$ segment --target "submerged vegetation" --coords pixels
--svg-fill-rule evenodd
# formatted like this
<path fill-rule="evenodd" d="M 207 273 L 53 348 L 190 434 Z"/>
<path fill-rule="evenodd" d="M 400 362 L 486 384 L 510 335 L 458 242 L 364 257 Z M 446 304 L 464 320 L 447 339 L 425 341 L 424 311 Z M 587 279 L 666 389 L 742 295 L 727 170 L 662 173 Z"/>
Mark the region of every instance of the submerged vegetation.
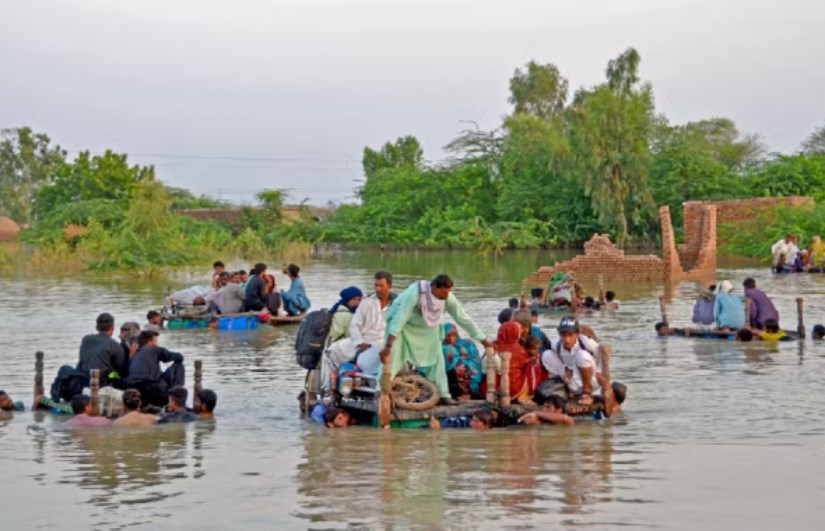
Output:
<path fill-rule="evenodd" d="M 318 221 L 305 213 L 300 220 L 283 219 L 284 190 L 261 190 L 256 208 L 244 207 L 241 224 L 194 219 L 178 212 L 188 208 L 225 208 L 232 205 L 162 184 L 152 166 L 129 165 L 126 154 L 81 152 L 73 161 L 45 135 L 25 127 L 3 131 L 0 141 L 0 213 L 26 226 L 16 242 L 0 247 L 0 269 L 52 266 L 55 270 L 132 269 L 151 271 L 155 268 L 207 262 L 215 256 L 248 258 L 308 253 L 312 244 L 323 242 L 401 247 L 464 247 L 497 252 L 506 248 L 548 247 L 583 242 L 595 232 L 608 233 L 622 245 L 654 243 L 659 237 L 656 206 L 670 205 L 677 232 L 681 231 L 681 203 L 691 200 L 717 200 L 763 196 L 811 195 L 819 202 L 825 201 L 825 127 L 811 134 L 798 154 L 768 154 L 757 136 L 740 132 L 731 120 L 719 117 L 677 125 L 656 112 L 652 85 L 639 78 L 640 56 L 632 47 L 608 63 L 603 83 L 569 92 L 569 83 L 555 65 L 532 62 L 515 72 L 509 83 L 512 111 L 495 130 L 468 129 L 444 147 L 451 157 L 439 163 L 427 163 L 418 139 L 408 135 L 377 149 L 365 148 L 362 161 L 365 180 L 357 192 L 360 204 L 342 204 L 330 218 Z M 825 206 L 810 211 L 786 210 L 760 224 L 728 230 L 729 250 L 750 255 L 764 254 L 765 242 L 791 231 L 805 238 L 825 222 Z"/>

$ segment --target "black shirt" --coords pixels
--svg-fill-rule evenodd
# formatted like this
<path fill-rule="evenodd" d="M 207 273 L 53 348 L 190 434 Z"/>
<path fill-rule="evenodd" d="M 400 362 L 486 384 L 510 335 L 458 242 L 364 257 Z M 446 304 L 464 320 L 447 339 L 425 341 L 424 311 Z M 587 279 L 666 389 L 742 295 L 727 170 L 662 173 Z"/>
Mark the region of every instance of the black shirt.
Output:
<path fill-rule="evenodd" d="M 266 285 L 263 279 L 259 274 L 250 279 L 246 288 L 246 292 L 244 304 L 248 312 L 250 309 L 259 310 L 266 307 Z"/>
<path fill-rule="evenodd" d="M 161 371 L 159 363 L 183 362 L 184 358 L 181 354 L 170 351 L 162 347 L 156 346 L 144 346 L 138 350 L 132 358 L 129 365 L 128 378 L 123 382 L 128 385 L 139 382 L 156 381 L 161 378 Z"/>
<path fill-rule="evenodd" d="M 85 336 L 82 340 L 79 351 L 79 361 L 76 369 L 88 377 L 91 370 L 100 370 L 102 380 L 106 381 L 111 372 L 122 370 L 128 362 L 128 357 L 119 343 L 107 334 L 99 333 Z"/>

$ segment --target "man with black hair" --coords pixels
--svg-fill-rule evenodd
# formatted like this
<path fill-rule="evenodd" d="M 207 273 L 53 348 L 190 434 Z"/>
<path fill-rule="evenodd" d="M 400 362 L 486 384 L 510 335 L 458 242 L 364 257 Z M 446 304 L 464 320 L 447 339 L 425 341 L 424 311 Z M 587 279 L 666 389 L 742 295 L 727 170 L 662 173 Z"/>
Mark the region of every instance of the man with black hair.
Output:
<path fill-rule="evenodd" d="M 190 412 L 186 408 L 186 404 L 188 396 L 188 390 L 181 386 L 172 387 L 168 392 L 168 403 L 166 409 L 168 412 L 160 417 L 157 424 L 174 423 L 181 423 L 192 422 L 198 420 L 198 416 Z"/>
<path fill-rule="evenodd" d="M 441 274 L 428 281 L 418 281 L 403 291 L 393 303 L 387 316 L 387 322 L 385 346 L 381 353 L 382 362 L 391 364 L 391 377 L 401 372 L 409 362 L 424 373 L 426 377 L 437 385 L 441 394 L 443 404 L 456 404 L 450 396 L 450 390 L 441 346 L 443 339 L 442 323 L 445 313 L 449 314 L 468 334 L 472 338 L 482 342 L 486 348 L 491 345 L 484 334 L 465 311 L 452 292 L 453 282 L 448 275 Z"/>
<path fill-rule="evenodd" d="M 90 396 L 85 395 L 75 395 L 71 401 L 71 406 L 75 416 L 70 420 L 63 422 L 61 426 L 68 428 L 95 427 L 108 426 L 112 424 L 112 421 L 104 417 L 92 415 L 92 409 Z"/>
<path fill-rule="evenodd" d="M 130 361 L 129 368 L 129 375 L 124 384 L 139 391 L 145 404 L 160 406 L 166 405 L 167 400 L 167 393 L 170 388 L 184 385 L 185 373 L 183 363 L 184 359 L 182 355 L 158 346 L 158 332 L 143 330 L 138 337 L 139 348 Z M 172 364 L 161 374 L 160 362 Z"/>
<path fill-rule="evenodd" d="M 163 325 L 163 321 L 162 317 L 159 312 L 154 310 L 150 310 L 147 314 L 147 323 L 143 329 L 158 332 L 162 331 Z"/>
<path fill-rule="evenodd" d="M 87 385 L 91 370 L 100 370 L 100 387 L 110 385 L 120 388 L 123 374 L 128 373 L 128 357 L 123 348 L 117 341 L 112 338 L 115 323 L 113 315 L 106 313 L 102 313 L 97 317 L 96 324 L 97 333 L 88 335 L 82 339 L 79 351 L 79 360 L 76 369 L 86 379 Z"/>
<path fill-rule="evenodd" d="M 768 296 L 763 292 L 756 288 L 756 281 L 752 278 L 748 278 L 743 282 L 745 298 L 751 300 L 750 309 L 750 327 L 761 330 L 767 320 L 774 320 L 779 324 L 779 315 L 777 310 Z"/>
<path fill-rule="evenodd" d="M 225 266 L 222 261 L 217 261 L 213 263 L 213 271 L 212 278 L 210 286 L 214 289 L 216 289 L 218 280 L 220 274 L 224 272 Z"/>
<path fill-rule="evenodd" d="M 267 269 L 267 265 L 263 263 L 259 263 L 254 266 L 252 274 L 245 288 L 245 295 L 244 306 L 246 311 L 261 311 L 265 308 L 267 296 L 266 289 L 266 285 L 263 277 L 266 273 Z"/>
<path fill-rule="evenodd" d="M 348 412 L 341 408 L 333 407 L 329 407 L 324 413 L 323 417 L 324 423 L 327 428 L 346 428 L 354 424 L 354 420 Z"/>
<path fill-rule="evenodd" d="M 214 417 L 214 412 L 217 402 L 217 395 L 212 389 L 203 389 L 198 392 L 197 396 L 200 403 L 200 409 L 194 413 L 199 414 L 201 420 L 210 419 Z"/>
<path fill-rule="evenodd" d="M 136 352 L 137 348 L 137 339 L 141 330 L 138 322 L 126 322 L 121 325 L 119 337 L 121 346 L 123 350 L 127 361 Z M 124 364 L 125 372 L 121 376 L 124 380 L 128 375 L 128 361 Z"/>
<path fill-rule="evenodd" d="M 820 340 L 825 339 L 825 328 L 822 324 L 818 324 L 813 327 L 812 332 L 812 339 L 816 340 Z"/>
<path fill-rule="evenodd" d="M 23 411 L 26 407 L 20 402 L 15 402 L 4 390 L 0 390 L 0 411 Z"/>
<path fill-rule="evenodd" d="M 476 430 L 485 430 L 493 427 L 493 417 L 492 412 L 488 409 L 481 409 L 474 411 L 469 417 L 450 417 L 440 420 L 434 417 L 430 417 L 429 428 L 433 429 L 450 428 L 468 428 Z"/>
<path fill-rule="evenodd" d="M 517 422 L 527 425 L 535 425 L 543 423 L 560 424 L 568 426 L 574 425 L 575 421 L 572 417 L 565 414 L 564 409 L 565 404 L 563 399 L 559 396 L 554 394 L 548 396 L 538 392 L 533 396 L 533 401 L 540 406 L 539 410 L 522 415 Z"/>
<path fill-rule="evenodd" d="M 122 401 L 124 406 L 125 414 L 113 421 L 112 425 L 117 427 L 130 426 L 143 426 L 156 424 L 159 416 L 142 413 L 140 410 L 142 403 L 141 393 L 135 389 L 127 389 L 123 392 Z"/>
<path fill-rule="evenodd" d="M 542 363 L 550 376 L 555 376 L 563 379 L 572 393 L 580 396 L 579 402 L 584 405 L 591 405 L 593 392 L 600 384 L 597 376 L 600 372 L 598 361 L 593 357 L 599 347 L 598 343 L 587 337 L 580 335 L 579 321 L 573 317 L 566 317 L 561 319 L 558 329 L 560 338 L 551 342 L 551 347 L 542 354 Z"/>

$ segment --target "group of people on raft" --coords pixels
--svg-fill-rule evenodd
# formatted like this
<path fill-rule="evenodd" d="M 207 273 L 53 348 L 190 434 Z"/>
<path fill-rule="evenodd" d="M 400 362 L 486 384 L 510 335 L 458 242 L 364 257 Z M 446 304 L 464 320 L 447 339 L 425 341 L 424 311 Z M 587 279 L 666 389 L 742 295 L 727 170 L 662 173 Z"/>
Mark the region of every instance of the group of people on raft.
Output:
<path fill-rule="evenodd" d="M 143 331 L 137 322 L 126 322 L 120 328 L 119 341 L 114 338 L 115 320 L 110 313 L 101 313 L 96 320 L 96 333 L 84 336 L 80 344 L 77 365 L 62 365 L 50 389 L 50 396 L 35 396 L 34 407 L 74 415 L 61 426 L 68 428 L 104 426 L 132 426 L 186 422 L 213 418 L 218 395 L 211 389 L 200 389 L 196 398 L 199 405 L 195 411 L 187 408 L 188 391 L 185 387 L 184 357 L 159 345 L 159 332 L 155 329 L 159 324 L 157 312 L 150 312 Z M 104 416 L 93 415 L 90 395 L 85 389 L 90 388 L 92 370 L 99 371 L 100 396 L 117 398 L 123 405 Z M 0 393 L 0 409 L 5 409 L 11 400 L 6 393 Z M 13 403 L 11 409 L 22 409 L 22 403 Z M 161 363 L 169 364 L 165 371 L 161 369 Z"/>
<path fill-rule="evenodd" d="M 615 292 L 610 290 L 606 291 L 600 287 L 598 298 L 586 295 L 582 286 L 575 281 L 575 274 L 571 272 L 556 272 L 550 281 L 546 289 L 540 288 L 532 288 L 529 304 L 530 309 L 546 308 L 558 311 L 571 311 L 576 313 L 591 312 L 601 310 L 614 311 L 619 309 L 619 305 L 615 298 Z"/>
<path fill-rule="evenodd" d="M 711 285 L 699 294 L 693 308 L 692 321 L 700 326 L 692 328 L 681 328 L 671 327 L 665 321 L 656 323 L 655 329 L 658 336 L 713 336 L 728 337 L 732 335 L 738 340 L 747 342 L 756 339 L 768 341 L 779 341 L 792 339 L 780 326 L 778 311 L 768 295 L 756 287 L 756 281 L 752 278 L 746 278 L 743 283 L 743 296 L 736 294 L 733 284 L 727 279 L 716 285 Z M 822 339 L 825 335 L 825 325 L 816 325 L 812 330 L 813 339 Z M 749 315 L 746 321 L 746 300 L 750 301 Z"/>
<path fill-rule="evenodd" d="M 283 265 L 282 271 L 290 281 L 289 290 L 278 290 L 275 277 L 270 271 L 265 263 L 257 263 L 249 271 L 243 270 L 228 272 L 223 261 L 216 261 L 213 265 L 211 282 L 209 286 L 196 286 L 168 294 L 168 313 L 172 315 L 195 316 L 210 316 L 209 323 L 210 328 L 218 328 L 218 315 L 233 315 L 249 312 L 257 312 L 264 323 L 272 316 L 282 315 L 297 316 L 305 313 L 311 308 L 311 302 L 307 295 L 303 279 L 300 275 L 300 267 L 293 263 Z"/>
<path fill-rule="evenodd" d="M 772 271 L 776 273 L 810 273 L 825 272 L 825 243 L 819 235 L 813 236 L 811 243 L 807 249 L 799 247 L 799 237 L 788 233 L 785 238 L 781 239 L 772 245 L 771 249 L 772 261 Z"/>
<path fill-rule="evenodd" d="M 322 392 L 331 398 L 330 403 L 318 402 L 310 415 L 330 427 L 348 427 L 354 420 L 343 408 L 335 407 L 337 390 L 333 388 L 335 377 L 343 364 L 354 364 L 361 373 L 379 375 L 382 364 L 390 364 L 391 378 L 411 367 L 435 384 L 440 392 L 442 405 L 457 405 L 459 400 L 483 398 L 486 392 L 485 364 L 476 343 L 510 354 L 509 385 L 514 402 L 542 406 L 536 414 L 528 414 L 521 419 L 522 423 L 550 422 L 568 424 L 574 420 L 554 409 L 568 392 L 580 405 L 593 405 L 595 393 L 607 383 L 601 372 L 601 359 L 595 355 L 599 346 L 594 334 L 583 335 L 583 328 L 573 316 L 563 318 L 557 329 L 560 337 L 552 341 L 533 322 L 534 317 L 527 308 L 515 309 L 500 326 L 495 341 L 490 341 L 468 314 L 452 292 L 454 284 L 449 276 L 441 274 L 428 281 L 416 281 L 396 296 L 392 291 L 392 274 L 384 270 L 374 274 L 374 294 L 366 297 L 358 287 L 351 286 L 341 291 L 339 301 L 331 308 L 332 322 L 321 363 Z M 490 426 L 489 418 L 483 414 L 462 421 L 466 427 Z M 623 401 L 626 390 L 622 384 L 613 384 L 611 398 L 615 395 L 617 402 Z M 443 322 L 448 314 L 468 336 L 460 337 L 457 325 Z"/>

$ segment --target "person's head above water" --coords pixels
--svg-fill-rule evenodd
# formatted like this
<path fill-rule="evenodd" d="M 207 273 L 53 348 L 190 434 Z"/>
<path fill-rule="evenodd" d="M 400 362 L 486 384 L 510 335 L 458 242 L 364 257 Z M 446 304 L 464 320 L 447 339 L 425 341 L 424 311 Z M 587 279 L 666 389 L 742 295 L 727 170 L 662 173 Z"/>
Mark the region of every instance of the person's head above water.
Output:
<path fill-rule="evenodd" d="M 659 322 L 655 324 L 655 329 L 658 336 L 666 336 L 670 335 L 670 329 L 667 323 L 663 322 Z"/>
<path fill-rule="evenodd" d="M 493 419 L 492 412 L 488 409 L 481 409 L 473 412 L 470 422 L 470 428 L 475 429 L 481 429 L 479 430 L 489 429 L 492 427 Z"/>
<path fill-rule="evenodd" d="M 150 310 L 147 314 L 146 318 L 149 323 L 159 325 L 162 321 L 160 313 L 154 310 Z"/>
<path fill-rule="evenodd" d="M 168 397 L 167 412 L 185 411 L 187 399 L 188 399 L 188 392 L 186 388 L 181 386 L 175 386 L 168 391 Z"/>
<path fill-rule="evenodd" d="M 4 391 L 0 389 L 0 410 L 5 411 L 10 411 L 14 409 L 14 403 L 10 396 Z"/>
<path fill-rule="evenodd" d="M 825 336 L 825 328 L 822 324 L 818 324 L 813 327 L 812 332 L 812 339 L 818 340 L 822 340 Z"/>
<path fill-rule="evenodd" d="M 330 407 L 324 413 L 324 423 L 327 428 L 346 428 L 350 426 L 351 422 L 351 417 L 348 412 L 340 408 Z"/>
<path fill-rule="evenodd" d="M 537 392 L 533 398 L 534 402 L 541 407 L 541 409 L 554 412 L 564 413 L 565 400 L 560 396 L 555 394 L 549 394 L 549 395 Z"/>
<path fill-rule="evenodd" d="M 780 331 L 778 322 L 774 319 L 766 319 L 764 323 L 765 331 L 769 333 L 778 333 Z"/>
<path fill-rule="evenodd" d="M 449 296 L 454 284 L 451 278 L 445 274 L 439 274 L 432 279 L 430 283 L 431 288 L 431 292 L 437 299 L 446 300 Z"/>
<path fill-rule="evenodd" d="M 198 392 L 197 396 L 200 403 L 200 410 L 196 412 L 202 415 L 210 415 L 214 413 L 218 398 L 216 393 L 210 389 L 203 389 Z"/>
<path fill-rule="evenodd" d="M 611 302 L 614 301 L 615 297 L 615 292 L 608 290 L 605 294 L 605 299 L 607 302 Z"/>
<path fill-rule="evenodd" d="M 736 336 L 736 341 L 749 342 L 753 340 L 753 333 L 750 329 L 746 328 L 742 328 L 737 331 Z"/>
<path fill-rule="evenodd" d="M 71 399 L 70 403 L 72 410 L 75 415 L 86 414 L 91 414 L 91 399 L 88 395 L 78 394 Z"/>
<path fill-rule="evenodd" d="M 142 399 L 141 395 L 139 391 L 135 389 L 127 389 L 123 392 L 122 399 L 124 407 L 127 412 L 136 411 L 140 409 L 142 403 Z"/>

